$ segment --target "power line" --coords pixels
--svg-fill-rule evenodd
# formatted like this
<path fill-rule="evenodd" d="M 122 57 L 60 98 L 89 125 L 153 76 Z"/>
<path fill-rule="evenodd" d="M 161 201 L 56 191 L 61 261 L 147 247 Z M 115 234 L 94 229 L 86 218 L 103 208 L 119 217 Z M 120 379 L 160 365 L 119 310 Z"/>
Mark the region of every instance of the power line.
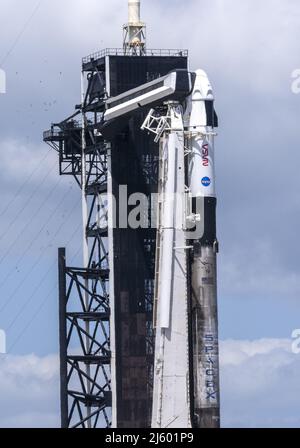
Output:
<path fill-rule="evenodd" d="M 21 263 L 29 251 L 37 240 L 37 239 L 51 221 L 61 206 L 65 201 L 65 191 L 61 200 L 57 205 L 54 210 L 53 212 L 52 210 L 48 218 L 49 219 L 46 219 L 44 224 L 39 231 L 37 235 L 34 236 L 34 237 L 29 244 L 16 263 L 16 268 Z M 4 278 L 0 285 L 0 288 L 2 288 L 10 277 L 14 275 L 14 271 L 11 269 L 7 276 Z M 69 187 L 69 191 L 72 190 L 73 187 Z"/>
<path fill-rule="evenodd" d="M 24 328 L 9 348 L 7 352 L 9 355 L 13 349 L 26 332 L 46 304 L 49 298 L 54 292 L 58 285 L 57 283 L 51 290 L 44 300 L 45 301 L 42 301 L 40 306 L 37 310 L 36 312 L 25 327 Z"/>
<path fill-rule="evenodd" d="M 28 227 L 32 222 L 32 218 L 30 218 L 30 219 L 27 223 L 22 229 L 17 236 L 14 241 L 8 248 L 0 260 L 0 266 L 10 253 L 13 248 L 16 244 L 19 239 L 23 234 Z M 46 198 L 46 199 L 43 198 L 41 205 L 38 209 L 38 213 L 37 214 L 42 210 L 44 204 L 46 204 L 48 200 L 52 195 L 61 181 L 60 177 L 54 186 L 50 191 L 50 192 Z M 34 217 L 36 217 L 36 214 L 34 214 Z M 3 237 L 6 234 L 4 233 Z"/>
<path fill-rule="evenodd" d="M 1 68 L 2 67 L 17 45 L 19 41 L 25 32 L 30 23 L 37 12 L 41 6 L 42 0 L 40 0 L 36 5 L 28 19 L 26 21 L 19 33 L 13 42 L 11 46 L 7 52 L 3 57 L 0 63 Z"/>
<path fill-rule="evenodd" d="M 22 307 L 12 320 L 8 325 L 7 329 L 6 330 L 7 332 L 11 329 L 18 319 L 23 313 L 33 298 L 44 282 L 57 263 L 55 261 L 51 266 L 46 272 L 34 290 L 28 301 L 26 301 Z"/>
<path fill-rule="evenodd" d="M 49 274 L 57 264 L 56 260 L 48 270 L 42 278 L 41 280 L 34 290 L 34 291 L 29 298 L 25 303 L 21 309 L 20 308 L 19 312 L 10 323 L 8 326 L 6 331 L 9 331 L 18 319 L 23 313 L 31 301 L 32 299 L 40 288 L 48 276 Z M 70 240 L 67 244 L 69 244 L 75 236 L 80 228 L 82 226 L 80 225 L 79 225 L 73 234 Z M 79 252 L 80 248 L 78 251 Z"/>
<path fill-rule="evenodd" d="M 28 177 L 19 188 L 15 194 L 12 200 L 10 200 L 6 207 L 3 210 L 0 214 L 0 218 L 7 212 L 14 203 L 18 197 L 19 197 L 23 190 L 26 185 L 28 184 L 40 167 L 41 164 L 45 161 L 52 151 L 50 148 L 48 151 L 42 159 L 36 166 Z"/>
<path fill-rule="evenodd" d="M 39 189 L 35 188 L 33 192 L 24 205 L 17 213 L 15 217 L 11 220 L 5 231 L 1 233 L 0 241 L 2 240 L 5 235 L 6 237 L 6 235 L 17 218 L 23 212 L 39 191 Z M 39 184 L 40 188 L 45 182 L 52 172 L 58 163 L 55 160 L 55 163 L 51 166 L 50 170 L 47 171 L 46 174 Z"/>
<path fill-rule="evenodd" d="M 40 305 L 30 320 L 16 338 L 8 350 L 8 353 L 12 353 L 11 352 L 16 345 L 26 332 L 33 322 L 37 317 L 39 315 L 43 308 L 46 304 L 49 298 L 54 292 L 57 288 L 58 287 L 58 283 L 55 284 L 55 285 L 41 303 Z M 76 258 L 81 249 L 80 247 L 77 252 L 72 259 L 71 262 Z"/>
<path fill-rule="evenodd" d="M 16 294 L 27 279 L 28 277 L 35 268 L 40 262 L 47 248 L 45 248 L 45 249 L 40 255 L 34 264 L 29 271 L 21 281 L 15 289 L 14 291 L 9 297 L 5 304 L 1 307 L 0 312 L 1 314 L 6 309 L 9 303 L 11 303 L 12 299 L 14 298 Z M 62 228 L 65 224 L 65 220 L 59 227 L 52 240 L 50 243 L 51 244 L 54 240 Z M 71 212 L 73 212 L 77 206 L 77 199 L 75 205 Z M 72 216 L 71 213 L 70 216 Z"/>

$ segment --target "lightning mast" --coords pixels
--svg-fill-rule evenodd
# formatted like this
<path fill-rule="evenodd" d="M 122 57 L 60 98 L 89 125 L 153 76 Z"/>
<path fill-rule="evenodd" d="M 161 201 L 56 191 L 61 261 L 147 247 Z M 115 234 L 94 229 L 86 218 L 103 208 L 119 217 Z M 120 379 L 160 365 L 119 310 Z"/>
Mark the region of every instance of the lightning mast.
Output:
<path fill-rule="evenodd" d="M 145 55 L 146 37 L 146 27 L 145 23 L 141 21 L 140 14 L 140 0 L 128 0 L 128 23 L 123 26 L 123 43 L 124 53 L 127 55 Z"/>

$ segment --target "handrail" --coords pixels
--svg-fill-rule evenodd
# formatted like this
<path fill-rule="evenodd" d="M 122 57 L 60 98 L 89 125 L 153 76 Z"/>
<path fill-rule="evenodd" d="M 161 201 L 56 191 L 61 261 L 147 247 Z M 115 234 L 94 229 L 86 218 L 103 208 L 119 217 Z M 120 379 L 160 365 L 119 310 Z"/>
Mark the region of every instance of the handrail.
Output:
<path fill-rule="evenodd" d="M 100 51 L 94 53 L 87 56 L 82 59 L 82 63 L 85 64 L 98 60 L 106 56 L 125 56 L 127 55 L 124 49 L 120 48 L 107 48 Z M 176 57 L 188 57 L 188 50 L 184 49 L 146 49 L 144 54 L 145 56 Z"/>

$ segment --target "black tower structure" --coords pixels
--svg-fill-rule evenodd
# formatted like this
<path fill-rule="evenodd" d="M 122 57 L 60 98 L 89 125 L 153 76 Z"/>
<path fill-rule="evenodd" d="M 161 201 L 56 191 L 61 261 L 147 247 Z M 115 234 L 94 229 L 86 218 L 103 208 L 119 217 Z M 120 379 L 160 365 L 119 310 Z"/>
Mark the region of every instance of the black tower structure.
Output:
<path fill-rule="evenodd" d="M 44 133 L 44 141 L 49 143 L 59 154 L 60 175 L 73 175 L 82 192 L 84 224 L 84 267 L 68 267 L 64 248 L 59 250 L 59 285 L 61 389 L 62 427 L 98 427 L 139 428 L 150 427 L 152 406 L 152 382 L 154 354 L 153 307 L 155 271 L 156 230 L 143 224 L 137 229 L 129 228 L 120 212 L 120 205 L 127 201 L 133 193 L 142 193 L 149 197 L 158 191 L 158 163 L 159 149 L 153 138 L 140 130 L 140 125 L 145 117 L 145 112 L 141 111 L 127 119 L 118 119 L 105 132 L 99 130 L 107 99 L 162 76 L 175 69 L 185 69 L 189 66 L 187 50 L 145 50 L 142 55 L 129 55 L 122 49 L 107 49 L 82 59 L 82 101 L 72 116 L 57 124 L 53 124 L 50 130 Z"/>

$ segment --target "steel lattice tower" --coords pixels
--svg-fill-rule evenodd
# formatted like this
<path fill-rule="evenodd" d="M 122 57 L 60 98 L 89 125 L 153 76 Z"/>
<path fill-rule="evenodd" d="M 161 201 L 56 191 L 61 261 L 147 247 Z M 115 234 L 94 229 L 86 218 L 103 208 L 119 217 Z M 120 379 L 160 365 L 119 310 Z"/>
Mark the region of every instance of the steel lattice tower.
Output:
<path fill-rule="evenodd" d="M 173 69 L 187 67 L 187 52 L 183 50 L 148 50 L 142 55 L 126 55 L 123 49 L 108 49 L 83 59 L 82 70 L 82 102 L 73 115 L 44 133 L 44 141 L 51 145 L 59 154 L 60 175 L 73 176 L 82 191 L 84 263 L 82 268 L 68 267 L 64 249 L 59 250 L 60 306 L 61 407 L 63 427 L 122 427 L 150 427 L 151 415 L 154 345 L 153 320 L 153 307 L 155 267 L 156 229 L 134 230 L 117 226 L 120 201 L 119 186 L 127 186 L 126 200 L 132 193 L 143 192 L 148 196 L 158 191 L 158 144 L 154 143 L 152 137 L 141 131 L 140 124 L 145 119 L 145 111 L 128 120 L 117 120 L 115 127 L 102 136 L 98 130 L 105 107 L 106 99 L 166 74 Z"/>

